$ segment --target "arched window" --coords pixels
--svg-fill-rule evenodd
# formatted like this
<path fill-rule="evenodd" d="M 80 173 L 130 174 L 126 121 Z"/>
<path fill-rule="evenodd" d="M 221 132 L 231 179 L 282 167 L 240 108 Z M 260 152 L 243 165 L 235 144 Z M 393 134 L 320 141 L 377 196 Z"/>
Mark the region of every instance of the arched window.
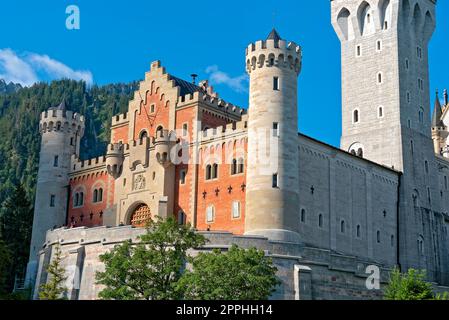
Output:
<path fill-rule="evenodd" d="M 353 111 L 353 122 L 354 124 L 359 122 L 359 110 L 357 109 Z"/>
<path fill-rule="evenodd" d="M 148 134 L 146 130 L 145 130 L 141 132 L 139 137 L 140 143 L 140 144 L 144 144 L 142 143 L 148 138 Z"/>
<path fill-rule="evenodd" d="M 82 192 L 80 192 L 80 197 L 79 198 L 80 202 L 79 206 L 83 206 L 84 202 L 84 193 Z"/>
<path fill-rule="evenodd" d="M 383 75 L 380 71 L 377 75 L 377 82 L 378 84 L 382 84 L 383 80 Z"/>
<path fill-rule="evenodd" d="M 424 255 L 425 251 L 424 244 L 424 238 L 421 234 L 418 239 L 418 251 L 420 255 Z"/>
<path fill-rule="evenodd" d="M 186 221 L 185 220 L 185 214 L 182 210 L 178 212 L 178 224 L 180 225 L 184 225 Z"/>
<path fill-rule="evenodd" d="M 75 193 L 73 206 L 76 207 L 80 206 L 79 205 L 79 193 Z"/>
<path fill-rule="evenodd" d="M 391 235 L 391 239 L 390 240 L 392 248 L 393 247 L 395 246 L 395 239 L 394 235 Z"/>
<path fill-rule="evenodd" d="M 361 158 L 363 158 L 363 149 L 361 148 L 360 147 L 357 151 L 357 156 Z"/>
<path fill-rule="evenodd" d="M 429 165 L 427 160 L 425 160 L 425 173 L 428 174 L 429 172 Z"/>
<path fill-rule="evenodd" d="M 377 243 L 380 243 L 381 241 L 380 235 L 380 231 L 377 231 L 376 233 L 376 237 Z"/>
<path fill-rule="evenodd" d="M 383 106 L 379 106 L 378 109 L 378 118 L 382 118 L 384 117 L 384 113 Z"/>
<path fill-rule="evenodd" d="M 163 131 L 163 127 L 162 126 L 158 126 L 156 130 L 156 136 L 157 138 L 162 136 Z"/>
<path fill-rule="evenodd" d="M 345 233 L 345 226 L 346 228 L 345 223 L 345 222 L 343 219 L 340 224 L 340 231 L 341 233 Z"/>
<path fill-rule="evenodd" d="M 417 190 L 415 190 L 412 195 L 412 200 L 414 207 L 419 207 L 419 194 Z"/>
<path fill-rule="evenodd" d="M 301 209 L 300 220 L 302 223 L 305 223 L 306 219 L 306 211 L 305 209 Z"/>
<path fill-rule="evenodd" d="M 237 160 L 235 159 L 232 160 L 231 169 L 231 175 L 233 175 L 237 174 Z"/>
<path fill-rule="evenodd" d="M 357 225 L 356 230 L 356 237 L 359 238 L 361 237 L 361 226 L 359 225 Z"/>
<path fill-rule="evenodd" d="M 323 226 L 323 215 L 321 214 L 319 214 L 318 221 L 318 225 L 321 229 Z"/>
<path fill-rule="evenodd" d="M 103 201 L 103 190 L 104 189 L 100 188 L 98 190 L 98 201 L 101 202 Z"/>
<path fill-rule="evenodd" d="M 97 203 L 98 201 L 98 191 L 96 188 L 93 193 L 93 203 Z"/>
<path fill-rule="evenodd" d="M 211 179 L 217 179 L 218 177 L 218 164 L 216 163 L 214 163 L 212 167 L 212 172 Z"/>
<path fill-rule="evenodd" d="M 244 160 L 243 158 L 239 158 L 238 163 L 237 173 L 239 174 L 244 173 Z"/>
<path fill-rule="evenodd" d="M 212 174 L 212 167 L 211 165 L 207 165 L 206 168 L 206 180 L 211 180 Z"/>

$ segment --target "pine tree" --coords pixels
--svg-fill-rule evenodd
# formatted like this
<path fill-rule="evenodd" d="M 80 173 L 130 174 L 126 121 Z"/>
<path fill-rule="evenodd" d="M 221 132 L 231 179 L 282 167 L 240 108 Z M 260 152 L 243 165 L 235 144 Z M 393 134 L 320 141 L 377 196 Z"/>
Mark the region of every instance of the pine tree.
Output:
<path fill-rule="evenodd" d="M 66 299 L 67 292 L 67 288 L 65 286 L 65 281 L 68 279 L 65 275 L 66 270 L 62 265 L 62 253 L 59 246 L 55 246 L 55 256 L 50 264 L 47 269 L 49 280 L 46 284 L 41 285 L 39 293 L 39 300 L 62 300 Z"/>
<path fill-rule="evenodd" d="M 9 291 L 13 290 L 14 281 L 16 275 L 23 275 L 29 258 L 29 249 L 31 238 L 33 215 L 33 210 L 22 185 L 15 186 L 13 194 L 4 202 L 2 209 L 2 214 L 0 218 L 0 232 L 1 238 L 5 243 L 8 249 L 11 253 L 11 267 L 10 272 L 6 276 L 6 284 Z"/>

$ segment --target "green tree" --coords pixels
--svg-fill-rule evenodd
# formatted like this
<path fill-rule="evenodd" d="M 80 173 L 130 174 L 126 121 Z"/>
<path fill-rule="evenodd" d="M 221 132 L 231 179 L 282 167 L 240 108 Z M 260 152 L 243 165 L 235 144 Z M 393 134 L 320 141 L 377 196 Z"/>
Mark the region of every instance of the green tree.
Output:
<path fill-rule="evenodd" d="M 179 291 L 184 292 L 184 299 L 195 300 L 267 300 L 280 283 L 276 275 L 277 268 L 273 264 L 271 259 L 265 256 L 264 251 L 253 248 L 246 250 L 233 245 L 227 253 L 220 250 L 215 250 L 211 253 L 201 253 L 197 256 L 189 259 L 192 266 L 192 271 L 186 271 L 179 283 Z"/>
<path fill-rule="evenodd" d="M 187 250 L 205 245 L 205 238 L 201 235 L 196 234 L 190 225 L 179 225 L 174 219 L 170 218 L 166 220 L 159 219 L 148 224 L 146 234 L 140 236 L 138 244 L 134 244 L 128 241 L 116 247 L 110 252 L 101 255 L 100 260 L 105 264 L 105 271 L 96 273 L 97 283 L 106 286 L 99 294 L 99 298 L 110 300 L 173 300 L 181 298 L 181 294 L 177 289 L 177 283 L 181 276 L 187 257 Z"/>
<path fill-rule="evenodd" d="M 5 295 L 9 293 L 9 288 L 7 284 L 8 282 L 8 276 L 10 272 L 11 268 L 11 254 L 7 246 L 4 242 L 0 240 L 0 299 L 4 299 Z"/>
<path fill-rule="evenodd" d="M 62 264 L 62 253 L 59 246 L 55 246 L 55 252 L 54 257 L 47 269 L 48 276 L 49 280 L 48 282 L 40 286 L 39 295 L 39 300 L 62 300 L 66 299 L 67 289 L 65 286 L 65 282 L 67 278 L 65 275 L 66 271 Z"/>
<path fill-rule="evenodd" d="M 14 191 L 10 197 L 4 202 L 2 209 L 2 214 L 0 218 L 0 234 L 2 239 L 6 244 L 12 254 L 11 263 L 11 267 L 9 271 L 6 275 L 6 284 L 9 291 L 13 289 L 15 277 L 17 275 L 23 275 L 29 258 L 29 248 L 31 239 L 33 215 L 33 210 L 22 185 L 15 186 Z"/>
<path fill-rule="evenodd" d="M 407 273 L 402 274 L 398 269 L 394 269 L 391 274 L 389 283 L 385 291 L 384 299 L 389 300 L 429 300 L 434 299 L 434 296 L 431 283 L 430 283 L 425 280 L 426 276 L 426 272 L 413 269 L 409 269 Z"/>

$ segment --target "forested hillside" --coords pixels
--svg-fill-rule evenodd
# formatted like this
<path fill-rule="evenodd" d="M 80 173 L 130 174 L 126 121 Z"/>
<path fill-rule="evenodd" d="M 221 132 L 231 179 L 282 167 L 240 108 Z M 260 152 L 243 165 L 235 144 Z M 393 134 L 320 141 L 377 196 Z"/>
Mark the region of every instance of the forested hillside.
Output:
<path fill-rule="evenodd" d="M 109 139 L 111 117 L 115 114 L 127 111 L 128 102 L 137 88 L 138 83 L 124 84 L 116 84 L 87 88 L 85 83 L 69 80 L 63 80 L 50 83 L 39 83 L 32 86 L 23 88 L 10 85 L 9 89 L 0 94 L 0 208 L 2 208 L 5 200 L 12 192 L 16 184 L 22 184 L 30 201 L 34 202 L 34 192 L 38 166 L 40 141 L 39 126 L 39 119 L 41 112 L 52 106 L 57 106 L 64 98 L 69 109 L 85 115 L 86 119 L 86 132 L 82 142 L 82 159 L 90 158 L 104 153 Z"/>

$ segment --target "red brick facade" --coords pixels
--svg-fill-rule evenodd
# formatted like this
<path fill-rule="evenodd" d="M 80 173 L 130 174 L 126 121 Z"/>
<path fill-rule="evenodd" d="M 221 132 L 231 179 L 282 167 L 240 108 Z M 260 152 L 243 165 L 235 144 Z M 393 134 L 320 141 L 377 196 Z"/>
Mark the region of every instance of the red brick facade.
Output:
<path fill-rule="evenodd" d="M 195 100 L 192 94 L 182 97 L 174 97 L 173 89 L 164 85 L 166 92 L 161 89 L 161 81 L 153 80 L 148 90 L 140 93 L 140 107 L 136 101 L 130 102 L 130 111 L 126 114 L 114 117 L 111 132 L 111 144 L 121 143 L 125 145 L 141 139 L 143 132 L 149 137 L 155 137 L 157 131 L 161 128 L 177 132 L 178 143 L 189 146 L 189 162 L 175 165 L 173 216 L 181 222 L 193 224 L 199 230 L 214 230 L 227 231 L 237 234 L 242 234 L 244 230 L 246 179 L 246 165 L 244 161 L 246 152 L 246 134 L 241 134 L 220 142 L 202 143 L 197 147 L 190 141 L 197 135 L 205 135 L 204 130 L 220 127 L 232 131 L 242 114 L 232 109 L 233 114 L 229 115 L 228 106 L 224 107 L 216 98 L 200 99 Z M 68 226 L 98 226 L 103 224 L 103 215 L 106 210 L 117 206 L 114 196 L 114 186 L 116 182 L 103 167 L 97 169 L 79 167 L 71 173 L 70 188 L 70 199 L 67 222 Z M 206 168 L 210 160 L 206 155 L 210 154 L 217 157 L 216 162 L 218 166 L 217 178 L 207 179 Z M 232 172 L 232 159 L 243 159 L 240 172 Z M 191 163 L 197 149 L 200 160 L 199 164 Z M 213 217 L 207 215 L 208 207 L 213 207 Z M 232 154 L 226 158 L 225 151 L 228 147 Z M 97 198 L 100 187 L 102 191 L 102 200 Z M 78 203 L 81 192 L 83 196 L 83 203 Z"/>

